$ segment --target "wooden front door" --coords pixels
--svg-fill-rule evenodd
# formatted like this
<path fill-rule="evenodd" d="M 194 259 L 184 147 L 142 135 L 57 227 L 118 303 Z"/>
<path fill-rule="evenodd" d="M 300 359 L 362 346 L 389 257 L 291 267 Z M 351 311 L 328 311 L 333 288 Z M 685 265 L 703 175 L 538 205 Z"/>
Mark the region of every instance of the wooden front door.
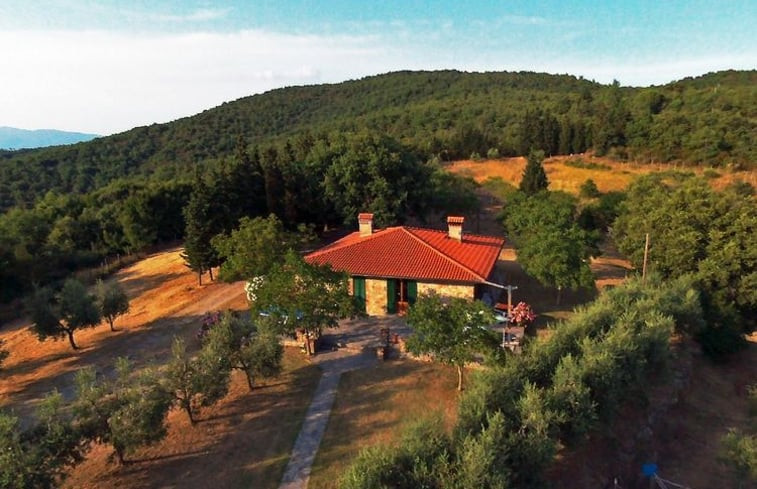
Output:
<path fill-rule="evenodd" d="M 387 313 L 404 315 L 412 304 L 414 304 L 417 297 L 417 281 L 398 279 L 387 279 Z"/>

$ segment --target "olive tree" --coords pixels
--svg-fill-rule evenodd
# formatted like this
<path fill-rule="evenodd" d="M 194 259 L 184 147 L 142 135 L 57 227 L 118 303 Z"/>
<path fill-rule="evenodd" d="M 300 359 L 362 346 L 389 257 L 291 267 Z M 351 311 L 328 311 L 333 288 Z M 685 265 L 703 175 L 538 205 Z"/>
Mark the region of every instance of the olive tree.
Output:
<path fill-rule="evenodd" d="M 172 347 L 172 355 L 165 372 L 164 385 L 177 405 L 186 412 L 191 423 L 195 423 L 198 410 L 202 407 L 210 406 L 225 396 L 229 387 L 231 363 L 224 350 L 215 348 L 215 345 L 205 347 L 194 357 L 188 353 L 184 341 L 180 338 L 175 338 Z"/>
<path fill-rule="evenodd" d="M 88 293 L 84 285 L 76 279 L 68 279 L 64 284 L 60 294 L 56 297 L 51 289 L 46 287 L 35 290 L 27 304 L 33 325 L 33 330 L 41 341 L 48 338 L 59 339 L 67 336 L 73 349 L 79 349 L 74 340 L 74 334 L 77 330 L 94 327 L 100 323 L 101 317 L 94 297 Z"/>
<path fill-rule="evenodd" d="M 224 352 L 231 368 L 240 370 L 245 373 L 250 391 L 254 388 L 255 379 L 259 377 L 265 378 L 277 376 L 280 372 L 283 353 L 283 348 L 277 335 L 268 327 L 257 327 L 250 321 L 239 318 L 230 313 L 225 313 L 219 323 L 213 326 L 208 332 L 203 348 Z"/>
<path fill-rule="evenodd" d="M 133 453 L 135 449 L 155 443 L 164 438 L 167 432 L 166 425 L 166 416 L 171 405 L 172 398 L 159 382 L 155 371 L 150 369 L 134 372 L 127 360 L 122 358 L 116 362 L 116 370 L 117 374 L 115 379 L 98 378 L 94 369 L 90 367 L 78 371 L 75 379 L 77 395 L 73 405 L 74 418 L 83 437 L 88 440 L 112 445 L 119 462 L 123 464 L 127 454 Z"/>
<path fill-rule="evenodd" d="M 494 323 L 494 318 L 490 309 L 480 301 L 470 301 L 458 298 L 451 299 L 446 304 L 440 296 L 432 292 L 420 296 L 408 312 L 408 324 L 413 331 L 407 342 L 407 350 L 418 355 L 428 354 L 439 362 L 455 366 L 458 373 L 458 390 L 463 390 L 463 373 L 465 365 L 473 361 L 478 353 L 498 349 L 498 338 L 487 326 Z"/>
<path fill-rule="evenodd" d="M 117 282 L 113 282 L 109 284 L 105 284 L 102 280 L 98 280 L 96 287 L 96 292 L 97 304 L 101 315 L 109 324 L 111 331 L 115 331 L 114 326 L 114 322 L 116 318 L 129 312 L 129 300 L 127 295 Z"/>
<path fill-rule="evenodd" d="M 252 305 L 253 316 L 258 316 L 261 311 L 269 314 L 281 332 L 293 333 L 298 330 L 307 338 L 318 338 L 324 327 L 337 327 L 339 319 L 354 316 L 358 310 L 354 299 L 349 295 L 346 275 L 333 270 L 327 265 L 308 264 L 294 252 L 289 252 L 282 263 L 273 266 L 265 279 L 257 283 L 252 293 L 255 299 Z M 310 342 L 306 340 L 306 352 L 312 354 Z"/>
<path fill-rule="evenodd" d="M 52 489 L 60 486 L 69 468 L 82 461 L 87 447 L 63 410 L 63 399 L 59 392 L 53 392 L 44 399 L 37 411 L 37 420 L 30 428 L 22 429 L 17 418 L 9 413 L 0 411 L 0 487 L 11 489 Z"/>

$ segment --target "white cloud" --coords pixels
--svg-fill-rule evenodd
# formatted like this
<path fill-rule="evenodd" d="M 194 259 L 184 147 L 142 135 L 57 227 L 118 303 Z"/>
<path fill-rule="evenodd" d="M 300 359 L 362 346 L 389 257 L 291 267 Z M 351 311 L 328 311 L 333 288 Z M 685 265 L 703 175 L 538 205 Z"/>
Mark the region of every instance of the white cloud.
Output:
<path fill-rule="evenodd" d="M 166 121 L 195 113 L 233 99 L 282 86 L 337 81 L 403 66 L 390 50 L 380 46 L 376 38 L 368 36 L 343 36 L 287 35 L 262 31 L 248 30 L 232 33 L 197 33 L 162 35 L 117 33 L 98 31 L 30 31 L 0 32 L 0 48 L 6 54 L 0 76 L 0 124 L 31 128 L 47 127 L 103 133 L 117 132 L 139 125 Z"/>
<path fill-rule="evenodd" d="M 757 65 L 755 54 L 746 50 L 726 56 L 679 57 L 673 63 L 646 59 L 557 58 L 553 55 L 502 41 L 485 47 L 454 33 L 444 32 L 439 38 L 431 35 L 440 28 L 425 30 L 343 35 L 285 34 L 261 30 L 246 30 L 228 33 L 200 32 L 163 34 L 98 31 L 0 31 L 0 49 L 3 53 L 3 65 L 0 71 L 0 125 L 28 128 L 52 128 L 106 134 L 156 122 L 164 122 L 190 115 L 237 98 L 284 86 L 334 82 L 395 70 L 414 69 L 457 69 L 470 71 L 521 70 L 569 73 L 604 82 L 617 78 L 622 84 L 640 85 L 659 83 L 720 69 L 750 69 Z"/>

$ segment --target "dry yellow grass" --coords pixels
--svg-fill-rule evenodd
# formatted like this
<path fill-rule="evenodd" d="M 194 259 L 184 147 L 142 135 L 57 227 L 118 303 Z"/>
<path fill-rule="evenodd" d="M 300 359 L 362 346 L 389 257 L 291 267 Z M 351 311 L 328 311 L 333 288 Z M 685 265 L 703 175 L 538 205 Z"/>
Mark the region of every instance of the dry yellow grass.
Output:
<path fill-rule="evenodd" d="M 229 394 L 216 405 L 202 410 L 199 423 L 191 427 L 184 413 L 174 408 L 168 415 L 168 436 L 155 446 L 143 448 L 128 457 L 133 462 L 123 466 L 109 462 L 111 446 L 94 445 L 83 463 L 73 469 L 63 487 L 82 489 L 106 487 L 141 489 L 157 487 L 241 487 L 274 488 L 278 486 L 304 415 L 320 377 L 320 370 L 296 349 L 286 349 L 282 376 L 261 383 L 250 393 L 243 375 L 235 372 Z M 162 364 L 168 359 L 173 336 L 183 337 L 191 349 L 199 345 L 194 336 L 205 312 L 222 309 L 245 310 L 247 304 L 241 283 L 209 283 L 199 286 L 195 275 L 185 266 L 178 248 L 152 255 L 120 271 L 111 278 L 122 285 L 130 299 L 130 313 L 116 320 L 116 333 L 104 325 L 76 333 L 76 339 L 81 349 L 73 352 L 67 341 L 39 341 L 28 329 L 28 319 L 21 319 L 0 328 L 0 335 L 11 353 L 0 377 L 0 408 L 10 409 L 25 419 L 32 413 L 40 398 L 56 388 L 69 398 L 73 393 L 73 376 L 80 367 L 92 366 L 101 371 L 111 368 L 116 357 L 128 356 L 137 367 L 147 364 Z"/>
<path fill-rule="evenodd" d="M 316 456 L 308 488 L 313 489 L 336 488 L 341 474 L 361 449 L 378 444 L 389 443 L 396 439 L 404 424 L 432 414 L 436 410 L 440 411 L 447 426 L 451 429 L 456 417 L 458 393 L 456 389 L 457 376 L 454 368 L 432 363 L 423 363 L 406 360 L 382 363 L 375 368 L 349 372 L 342 377 L 336 401 L 330 417 L 328 427 Z"/>
<path fill-rule="evenodd" d="M 667 171 L 692 172 L 699 175 L 705 174 L 708 170 L 704 168 L 685 167 L 661 164 L 640 164 L 632 162 L 621 162 L 606 158 L 585 154 L 570 156 L 558 156 L 545 159 L 544 166 L 550 183 L 549 190 L 560 190 L 577 195 L 581 185 L 588 179 L 592 179 L 601 192 L 624 190 L 636 177 L 646 174 Z M 480 183 L 489 178 L 500 178 L 516 186 L 519 184 L 526 162 L 524 157 L 479 161 L 463 160 L 450 163 L 447 168 L 452 172 L 469 176 Z M 714 188 L 721 189 L 738 178 L 757 186 L 757 172 L 751 171 L 733 172 L 720 169 L 715 170 L 719 176 L 710 180 Z M 610 169 L 594 169 L 578 168 L 566 165 L 565 162 L 578 159 L 586 163 L 602 164 Z"/>

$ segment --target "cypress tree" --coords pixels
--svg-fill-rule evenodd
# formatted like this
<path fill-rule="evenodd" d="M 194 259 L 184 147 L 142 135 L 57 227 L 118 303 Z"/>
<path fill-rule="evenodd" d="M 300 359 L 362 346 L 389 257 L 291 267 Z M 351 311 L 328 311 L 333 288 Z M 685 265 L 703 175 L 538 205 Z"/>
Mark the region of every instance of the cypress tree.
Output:
<path fill-rule="evenodd" d="M 202 274 L 206 271 L 210 272 L 210 277 L 213 281 L 212 268 L 220 263 L 217 254 L 211 243 L 211 238 L 218 233 L 213 203 L 213 196 L 204 180 L 199 176 L 195 180 L 189 202 L 184 209 L 184 214 L 186 225 L 184 251 L 181 255 L 189 268 L 198 274 L 198 281 L 202 286 Z"/>
<path fill-rule="evenodd" d="M 544 151 L 531 151 L 528 156 L 526 168 L 525 167 L 519 189 L 527 195 L 532 195 L 547 189 L 549 183 L 543 167 Z"/>

